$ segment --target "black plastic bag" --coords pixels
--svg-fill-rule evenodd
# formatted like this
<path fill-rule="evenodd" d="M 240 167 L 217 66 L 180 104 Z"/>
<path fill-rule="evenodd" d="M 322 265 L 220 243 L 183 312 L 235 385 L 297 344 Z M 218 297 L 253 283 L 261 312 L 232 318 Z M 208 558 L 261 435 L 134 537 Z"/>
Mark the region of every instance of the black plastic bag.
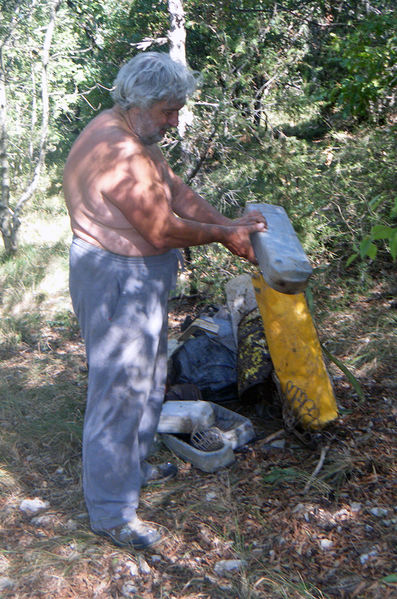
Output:
<path fill-rule="evenodd" d="M 169 382 L 173 385 L 186 383 L 196 385 L 200 390 L 204 400 L 221 403 L 237 399 L 237 353 L 233 347 L 230 318 L 219 318 L 215 316 L 213 320 L 220 325 L 219 335 L 215 335 L 204 333 L 199 334 L 187 340 L 171 357 Z"/>

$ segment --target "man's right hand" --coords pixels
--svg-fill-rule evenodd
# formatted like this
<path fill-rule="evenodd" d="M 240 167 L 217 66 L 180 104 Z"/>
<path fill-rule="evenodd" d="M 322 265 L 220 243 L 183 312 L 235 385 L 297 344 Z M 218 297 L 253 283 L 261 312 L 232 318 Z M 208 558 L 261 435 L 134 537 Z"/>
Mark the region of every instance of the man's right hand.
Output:
<path fill-rule="evenodd" d="M 233 219 L 229 224 L 238 226 L 243 225 L 251 225 L 257 223 L 265 223 L 265 231 L 267 228 L 267 223 L 265 218 L 259 210 L 253 210 L 236 219 Z"/>
<path fill-rule="evenodd" d="M 263 232 L 267 230 L 266 222 L 261 214 L 261 221 L 254 220 L 246 224 L 241 223 L 242 219 L 252 215 L 246 215 L 241 219 L 237 219 L 239 222 L 234 221 L 230 226 L 225 227 L 226 231 L 226 240 L 221 243 L 235 255 L 245 258 L 255 265 L 257 262 L 250 239 L 250 234 L 256 232 Z"/>

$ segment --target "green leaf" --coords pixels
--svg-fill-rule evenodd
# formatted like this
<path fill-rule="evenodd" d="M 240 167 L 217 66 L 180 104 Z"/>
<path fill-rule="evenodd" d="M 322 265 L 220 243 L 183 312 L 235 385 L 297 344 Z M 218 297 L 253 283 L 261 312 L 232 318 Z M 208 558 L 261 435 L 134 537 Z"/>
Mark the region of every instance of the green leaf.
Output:
<path fill-rule="evenodd" d="M 310 288 L 308 286 L 305 291 L 306 300 L 311 314 L 314 314 L 314 300 L 312 292 Z"/>
<path fill-rule="evenodd" d="M 381 225 L 376 225 L 372 227 L 371 232 L 371 236 L 373 240 L 386 239 L 390 239 L 393 235 L 396 230 L 396 229 L 389 226 Z"/>
<path fill-rule="evenodd" d="M 381 581 L 383 583 L 397 583 L 397 573 L 393 573 L 382 578 Z"/>
<path fill-rule="evenodd" d="M 394 200 L 394 205 L 391 211 L 391 215 L 390 213 L 391 218 L 397 218 L 397 197 L 395 197 Z"/>
<path fill-rule="evenodd" d="M 274 483 L 281 481 L 288 481 L 295 480 L 301 478 L 301 473 L 292 467 L 282 468 L 274 468 L 268 473 L 263 476 L 263 482 Z"/>
<path fill-rule="evenodd" d="M 390 252 L 394 261 L 397 257 L 397 230 L 396 232 L 390 241 Z"/>
<path fill-rule="evenodd" d="M 374 210 L 381 204 L 383 200 L 382 195 L 377 195 L 379 196 L 375 196 L 369 203 L 369 207 L 373 210 Z"/>
<path fill-rule="evenodd" d="M 346 265 L 347 267 L 351 265 L 354 260 L 360 255 L 357 253 L 355 253 L 351 255 L 346 262 Z"/>
<path fill-rule="evenodd" d="M 364 392 L 359 382 L 356 378 L 344 364 L 337 358 L 321 343 L 321 347 L 326 356 L 345 374 L 348 380 L 362 401 L 365 399 Z"/>
<path fill-rule="evenodd" d="M 368 236 L 363 239 L 363 240 L 360 244 L 360 255 L 362 259 L 366 256 L 370 257 L 372 259 L 376 258 L 377 250 L 376 246 L 372 243 L 372 238 Z"/>

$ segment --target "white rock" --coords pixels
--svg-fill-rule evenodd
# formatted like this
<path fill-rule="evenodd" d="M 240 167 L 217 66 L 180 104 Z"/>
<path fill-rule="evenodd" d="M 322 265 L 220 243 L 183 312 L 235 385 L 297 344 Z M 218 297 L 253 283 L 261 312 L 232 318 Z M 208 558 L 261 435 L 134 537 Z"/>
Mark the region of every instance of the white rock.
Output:
<path fill-rule="evenodd" d="M 384 520 L 383 521 L 383 525 L 387 527 L 390 527 L 392 524 L 392 520 L 386 519 Z"/>
<path fill-rule="evenodd" d="M 162 559 L 160 555 L 153 555 L 151 556 L 151 560 L 153 563 L 157 563 L 161 561 Z"/>
<path fill-rule="evenodd" d="M 71 519 L 69 519 L 65 524 L 65 528 L 70 531 L 74 531 L 78 529 L 78 524 L 75 520 Z"/>
<path fill-rule="evenodd" d="M 359 512 L 362 508 L 362 504 L 357 502 L 352 502 L 350 505 L 352 512 Z"/>
<path fill-rule="evenodd" d="M 388 527 L 391 526 L 395 528 L 397 527 L 397 518 L 390 518 L 392 519 L 387 519 L 383 520 L 383 524 Z"/>
<path fill-rule="evenodd" d="M 10 578 L 6 577 L 0 577 L 0 592 L 5 590 L 10 589 L 14 586 L 15 582 Z"/>
<path fill-rule="evenodd" d="M 219 584 L 219 589 L 226 593 L 230 593 L 229 594 L 231 597 L 232 586 L 229 584 Z"/>
<path fill-rule="evenodd" d="M 385 508 L 374 507 L 369 510 L 371 514 L 377 517 L 384 517 L 388 515 L 388 510 Z"/>
<path fill-rule="evenodd" d="M 130 576 L 134 577 L 137 576 L 138 576 L 139 572 L 138 567 L 136 563 L 132 561 L 129 561 L 125 563 L 125 565 L 128 569 Z"/>
<path fill-rule="evenodd" d="M 247 563 L 243 560 L 222 560 L 217 562 L 214 569 L 215 573 L 220 576 L 223 576 L 231 572 L 240 571 Z"/>
<path fill-rule="evenodd" d="M 363 565 L 371 558 L 376 556 L 377 555 L 377 551 L 374 549 L 368 553 L 360 555 L 360 558 L 359 558 L 362 565 Z"/>
<path fill-rule="evenodd" d="M 303 503 L 299 503 L 293 508 L 292 513 L 301 513 L 307 510 Z"/>
<path fill-rule="evenodd" d="M 37 498 L 31 499 L 26 499 L 21 502 L 19 509 L 28 515 L 36 514 L 39 512 L 49 508 L 50 504 L 48 502 L 36 497 Z"/>
<path fill-rule="evenodd" d="M 217 494 L 214 492 L 208 492 L 206 495 L 206 501 L 211 501 L 217 498 Z"/>
<path fill-rule="evenodd" d="M 137 588 L 134 584 L 130 582 L 126 582 L 122 587 L 121 589 L 121 593 L 123 597 L 128 597 L 126 598 L 133 596 L 137 593 Z"/>
<path fill-rule="evenodd" d="M 36 516 L 31 519 L 31 524 L 45 528 L 46 527 L 52 526 L 55 524 L 55 520 L 54 516 L 44 514 L 40 516 Z"/>
<path fill-rule="evenodd" d="M 151 569 L 146 560 L 141 557 L 140 556 L 138 560 L 139 566 L 139 570 L 141 574 L 149 574 L 151 573 Z"/>
<path fill-rule="evenodd" d="M 325 551 L 330 550 L 333 546 L 333 541 L 329 539 L 321 539 L 320 541 L 320 545 L 321 549 Z"/>
<path fill-rule="evenodd" d="M 277 449 L 284 449 L 286 444 L 286 440 L 284 439 L 280 439 L 270 442 L 270 446 Z"/>
<path fill-rule="evenodd" d="M 350 517 L 349 511 L 343 508 L 342 509 L 335 512 L 334 517 L 340 520 L 344 520 Z M 359 505 L 361 504 L 357 504 L 355 505 Z M 352 511 L 354 511 L 353 509 Z"/>
<path fill-rule="evenodd" d="M 280 536 L 277 540 L 278 540 L 278 544 L 280 545 L 284 545 L 286 543 L 286 539 L 284 537 Z"/>

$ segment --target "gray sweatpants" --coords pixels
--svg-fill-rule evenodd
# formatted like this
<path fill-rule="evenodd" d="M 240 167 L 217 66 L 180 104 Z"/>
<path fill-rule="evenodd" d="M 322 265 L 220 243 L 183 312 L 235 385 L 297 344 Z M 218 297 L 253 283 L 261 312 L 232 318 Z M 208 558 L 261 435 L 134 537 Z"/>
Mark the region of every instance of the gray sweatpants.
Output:
<path fill-rule="evenodd" d="M 157 427 L 164 395 L 167 367 L 167 306 L 169 291 L 175 284 L 178 265 L 178 253 L 172 250 L 159 256 L 141 257 L 126 257 L 105 251 L 74 237 L 70 252 L 70 291 L 74 310 L 79 321 L 85 343 L 88 365 L 88 389 L 83 438 L 83 484 L 85 498 L 93 530 L 105 530 L 133 520 L 138 505 L 141 486 L 149 474 L 150 468 L 146 461 Z"/>

